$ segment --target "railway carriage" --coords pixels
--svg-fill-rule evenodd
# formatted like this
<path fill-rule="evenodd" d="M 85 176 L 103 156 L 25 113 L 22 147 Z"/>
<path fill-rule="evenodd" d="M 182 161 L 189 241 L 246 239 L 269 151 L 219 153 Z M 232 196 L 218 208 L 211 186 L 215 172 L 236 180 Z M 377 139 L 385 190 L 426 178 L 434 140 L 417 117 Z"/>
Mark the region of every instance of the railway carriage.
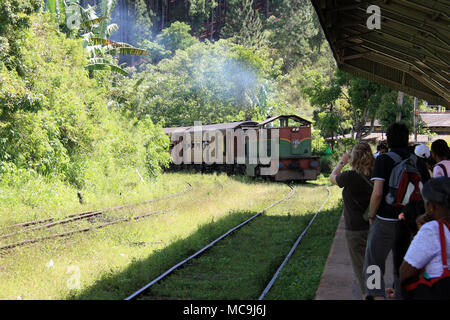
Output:
<path fill-rule="evenodd" d="M 178 161 L 174 161 L 171 166 L 172 170 L 190 169 L 199 170 L 203 172 L 222 171 L 232 174 L 244 174 L 250 176 L 262 176 L 263 168 L 278 166 L 270 176 L 276 181 L 296 181 L 315 180 L 320 172 L 320 158 L 312 155 L 311 138 L 311 122 L 295 115 L 282 115 L 269 118 L 262 122 L 248 121 L 241 121 L 226 123 L 204 125 L 196 127 L 180 127 L 164 128 L 163 130 L 171 139 L 170 153 L 178 157 Z M 256 161 L 249 161 L 249 155 L 253 152 L 260 154 L 259 146 L 265 142 L 260 139 L 266 140 L 267 146 L 267 156 L 271 158 L 270 163 L 262 161 L 257 156 Z M 210 161 L 206 155 L 205 149 L 214 143 L 216 148 L 212 149 L 210 155 L 215 161 Z M 277 154 L 271 155 L 271 142 L 275 140 L 278 144 Z M 244 160 L 238 159 L 240 150 L 244 156 Z M 243 140 L 239 140 L 238 132 L 242 134 Z M 196 138 L 196 131 L 202 134 Z M 260 136 L 261 131 L 265 132 L 264 136 Z M 221 145 L 221 149 L 216 146 Z"/>

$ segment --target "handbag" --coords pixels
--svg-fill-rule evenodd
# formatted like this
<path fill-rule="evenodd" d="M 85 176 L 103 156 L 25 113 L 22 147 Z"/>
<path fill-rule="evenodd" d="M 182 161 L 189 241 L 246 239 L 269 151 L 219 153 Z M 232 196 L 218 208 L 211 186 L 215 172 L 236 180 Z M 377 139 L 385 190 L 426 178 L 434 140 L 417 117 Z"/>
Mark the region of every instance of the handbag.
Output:
<path fill-rule="evenodd" d="M 419 276 L 412 277 L 404 281 L 401 286 L 402 288 L 402 295 L 404 299 L 409 300 L 450 300 L 450 272 L 449 267 L 447 264 L 447 256 L 444 225 L 450 230 L 450 226 L 448 222 L 444 220 L 439 220 L 439 231 L 441 250 L 441 255 L 443 268 L 443 272 L 440 277 L 430 279 L 426 279 L 421 271 Z"/>

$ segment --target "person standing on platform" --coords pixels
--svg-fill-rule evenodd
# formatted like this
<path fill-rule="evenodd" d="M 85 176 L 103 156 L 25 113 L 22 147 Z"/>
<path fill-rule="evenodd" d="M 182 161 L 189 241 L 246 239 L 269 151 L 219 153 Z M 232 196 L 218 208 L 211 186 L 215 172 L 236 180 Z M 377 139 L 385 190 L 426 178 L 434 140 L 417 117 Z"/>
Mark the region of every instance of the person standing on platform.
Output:
<path fill-rule="evenodd" d="M 433 169 L 433 178 L 440 177 L 449 177 L 450 173 L 450 149 L 448 146 L 446 141 L 442 139 L 438 139 L 432 143 L 431 148 L 431 153 L 433 158 L 437 162 Z"/>
<path fill-rule="evenodd" d="M 330 176 L 330 181 L 343 189 L 342 194 L 344 202 L 343 212 L 345 225 L 345 234 L 352 264 L 353 270 L 357 278 L 363 295 L 363 300 L 365 297 L 365 283 L 363 271 L 364 258 L 366 247 L 367 238 L 369 230 L 369 224 L 367 220 L 364 216 L 368 211 L 369 203 L 373 185 L 370 180 L 370 176 L 374 165 L 374 158 L 370 146 L 365 142 L 360 142 L 353 148 L 351 152 L 344 155 Z M 348 162 L 352 168 L 352 170 L 341 172 L 343 168 Z"/>
<path fill-rule="evenodd" d="M 398 217 L 402 209 L 388 203 L 386 197 L 389 192 L 389 187 L 390 177 L 394 167 L 405 159 L 416 156 L 409 153 L 408 144 L 409 132 L 407 127 L 403 124 L 399 123 L 395 123 L 388 128 L 386 133 L 388 146 L 391 152 L 381 154 L 376 158 L 371 180 L 375 183 L 370 201 L 369 222 L 371 225 L 369 233 L 365 256 L 364 268 L 364 272 L 366 283 L 365 293 L 368 298 L 379 299 L 385 299 L 385 286 L 384 282 L 385 264 L 388 254 L 392 249 L 394 262 L 394 289 L 398 299 L 400 291 L 398 274 L 399 268 L 411 240 L 403 235 L 403 224 L 399 224 Z M 382 276 L 379 280 L 380 286 L 368 286 L 368 281 L 372 274 L 373 267 L 377 267 Z M 421 178 L 423 184 L 430 178 L 427 170 L 423 162 L 416 162 L 417 168 Z"/>

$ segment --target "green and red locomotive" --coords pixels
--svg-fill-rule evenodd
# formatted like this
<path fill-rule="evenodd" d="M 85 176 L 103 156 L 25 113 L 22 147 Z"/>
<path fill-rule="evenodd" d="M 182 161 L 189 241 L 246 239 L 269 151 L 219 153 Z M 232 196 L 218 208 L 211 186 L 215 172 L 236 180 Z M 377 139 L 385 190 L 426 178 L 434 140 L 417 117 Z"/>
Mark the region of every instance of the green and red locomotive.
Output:
<path fill-rule="evenodd" d="M 180 127 L 164 128 L 163 130 L 172 140 L 170 150 L 173 160 L 172 168 L 176 170 L 192 168 L 203 172 L 218 171 L 224 171 L 228 173 L 245 174 L 249 176 L 270 176 L 276 181 L 298 181 L 315 180 L 320 172 L 320 158 L 312 155 L 311 138 L 311 122 L 295 115 L 282 115 L 269 118 L 262 122 L 248 121 L 242 121 L 216 124 L 200 125 L 189 127 Z"/>

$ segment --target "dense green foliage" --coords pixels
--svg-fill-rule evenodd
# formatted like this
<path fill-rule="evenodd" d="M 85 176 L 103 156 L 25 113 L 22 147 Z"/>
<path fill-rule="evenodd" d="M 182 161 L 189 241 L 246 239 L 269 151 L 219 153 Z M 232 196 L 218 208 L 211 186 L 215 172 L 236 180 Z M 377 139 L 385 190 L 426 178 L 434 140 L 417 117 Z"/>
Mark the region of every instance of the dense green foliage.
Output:
<path fill-rule="evenodd" d="M 367 122 L 373 125 L 375 119 L 379 119 L 384 130 L 395 121 L 400 121 L 404 123 L 412 130 L 413 122 L 413 99 L 405 94 L 402 105 L 398 105 L 398 92 L 381 85 L 348 74 L 338 70 L 331 76 L 323 75 L 316 73 L 312 73 L 309 84 L 304 91 L 309 98 L 312 105 L 316 106 L 314 113 L 314 118 L 317 128 L 319 128 L 324 136 L 334 138 L 338 135 L 342 135 L 347 133 L 351 133 L 353 138 L 359 140 L 372 132 L 366 126 Z"/>
<path fill-rule="evenodd" d="M 97 177 L 119 176 L 120 168 L 128 172 L 136 170 L 155 176 L 168 161 L 167 138 L 161 134 L 161 126 L 192 125 L 194 121 L 212 123 L 248 119 L 256 120 L 283 113 L 296 114 L 315 119 L 314 150 L 320 154 L 327 147 L 324 139 L 351 132 L 359 139 L 366 133 L 363 129 L 366 122 L 379 118 L 384 127 L 397 118 L 400 111 L 403 120 L 410 124 L 411 98 L 405 97 L 403 107 L 394 109 L 396 102 L 395 92 L 375 84 L 340 72 L 334 73 L 335 65 L 309 0 L 279 0 L 271 2 L 270 13 L 254 10 L 252 1 L 229 0 L 227 13 L 220 34 L 224 38 L 217 41 L 201 41 L 192 35 L 204 31 L 203 22 L 215 19 L 217 1 L 189 1 L 189 10 L 179 13 L 179 19 L 158 31 L 158 23 L 163 21 L 148 8 L 148 1 L 138 0 L 135 7 L 135 40 L 144 50 L 109 39 L 120 26 L 111 22 L 117 1 L 111 0 L 98 1 L 98 7 L 80 6 L 81 1 L 47 1 L 46 12 L 41 13 L 42 1 L 1 0 L 0 19 L 0 170 L 9 182 L 18 171 L 21 175 L 53 177 L 79 187 L 89 185 Z M 120 54 L 148 54 L 137 59 L 137 67 L 123 69 L 117 63 Z M 80 24 L 74 27 L 73 8 L 80 12 Z M 131 73 L 128 78 L 110 72 Z"/>
<path fill-rule="evenodd" d="M 20 47 L 23 42 L 23 30 L 29 27 L 30 21 L 29 15 L 40 10 L 41 0 L 0 0 L 0 62 L 2 62 L 10 69 L 16 69 L 22 76 L 24 73 L 21 57 Z"/>
<path fill-rule="evenodd" d="M 154 125 L 149 119 L 138 121 L 131 116 L 126 117 L 108 106 L 111 87 L 111 74 L 105 71 L 97 74 L 96 79 L 90 79 L 85 68 L 88 58 L 80 40 L 68 38 L 58 31 L 53 19 L 46 16 L 39 15 L 30 18 L 31 27 L 23 33 L 23 44 L 20 49 L 21 62 L 26 75 L 21 77 L 15 69 L 9 70 L 4 63 L 0 65 L 0 171 L 3 183 L 23 184 L 32 178 L 41 175 L 68 182 L 80 188 L 92 183 L 100 178 L 111 176 L 120 179 L 121 170 L 139 169 L 142 173 L 147 172 L 149 176 L 156 176 L 168 160 L 168 155 L 165 151 L 168 145 L 167 138 L 163 135 L 160 127 Z"/>
<path fill-rule="evenodd" d="M 226 5 L 226 16 L 219 16 L 216 10 L 219 2 L 196 0 L 182 2 L 177 0 L 170 11 L 171 24 L 161 17 L 160 7 L 151 7 L 151 1 L 138 0 L 135 7 L 135 23 L 122 22 L 129 31 L 124 39 L 136 34 L 135 44 L 150 52 L 150 57 L 144 57 L 131 85 L 126 81 L 121 87 L 131 94 L 118 93 L 122 106 L 142 116 L 147 115 L 155 121 L 165 120 L 165 125 L 192 125 L 192 121 L 215 122 L 263 117 L 285 113 L 297 114 L 311 118 L 313 112 L 304 90 L 308 82 L 306 74 L 312 71 L 328 74 L 333 72 L 335 65 L 311 4 L 305 0 L 287 1 L 281 0 L 271 1 L 270 12 L 254 9 L 255 0 L 227 0 Z M 206 41 L 201 44 L 192 36 L 201 34 L 211 40 L 211 29 L 221 36 L 220 45 Z M 238 49 L 247 51 L 246 55 L 252 60 L 259 60 L 264 68 L 253 68 L 253 62 L 234 57 Z M 242 76 L 253 79 L 249 83 L 240 84 Z M 122 7 L 128 15 L 130 9 Z M 164 20 L 165 28 L 159 30 Z M 136 82 L 137 94 L 133 95 Z M 123 20 L 116 17 L 117 24 Z M 236 59 L 239 65 L 236 72 Z M 226 70 L 230 64 L 232 69 Z"/>
<path fill-rule="evenodd" d="M 265 118 L 274 105 L 273 82 L 279 74 L 279 67 L 264 52 L 232 43 L 226 40 L 221 40 L 214 43 L 202 42 L 190 37 L 185 28 L 185 35 L 181 36 L 179 29 L 183 25 L 174 23 L 171 28 L 165 29 L 159 37 L 162 46 L 166 39 L 176 38 L 180 41 L 171 41 L 171 47 L 166 47 L 173 54 L 156 64 L 147 64 L 130 80 L 126 79 L 116 90 L 122 108 L 126 109 L 141 118 L 148 116 L 155 122 L 163 121 L 166 126 L 193 125 L 193 121 L 201 121 L 205 123 L 212 123 L 236 120 Z"/>

